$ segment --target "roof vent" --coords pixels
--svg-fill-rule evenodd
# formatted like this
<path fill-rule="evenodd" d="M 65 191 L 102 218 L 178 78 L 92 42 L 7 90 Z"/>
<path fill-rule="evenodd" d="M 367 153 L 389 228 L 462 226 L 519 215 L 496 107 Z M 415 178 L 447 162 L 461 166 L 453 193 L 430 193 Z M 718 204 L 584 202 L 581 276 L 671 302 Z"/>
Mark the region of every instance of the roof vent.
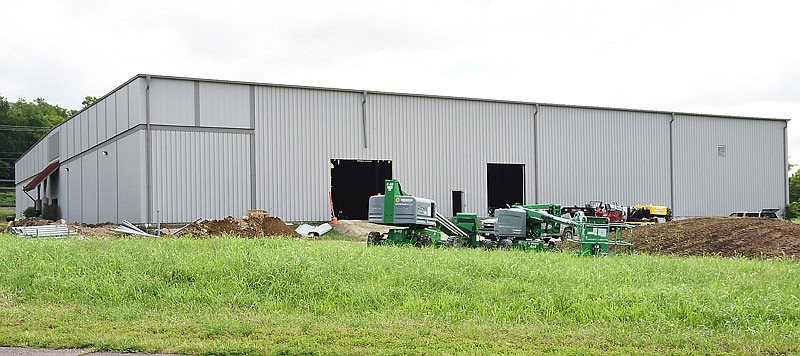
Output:
<path fill-rule="evenodd" d="M 719 157 L 726 157 L 726 145 L 717 145 L 718 158 Z"/>

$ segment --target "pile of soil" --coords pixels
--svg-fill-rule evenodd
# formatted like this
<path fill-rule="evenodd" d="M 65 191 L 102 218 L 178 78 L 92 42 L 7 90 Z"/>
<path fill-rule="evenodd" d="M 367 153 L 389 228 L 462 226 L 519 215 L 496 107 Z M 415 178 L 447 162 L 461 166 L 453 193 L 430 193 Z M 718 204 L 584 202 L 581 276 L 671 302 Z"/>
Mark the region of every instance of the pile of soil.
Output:
<path fill-rule="evenodd" d="M 237 219 L 230 217 L 220 220 L 213 220 L 202 223 L 194 223 L 180 231 L 179 235 L 191 235 L 195 237 L 203 237 L 224 234 L 236 235 L 243 237 L 274 236 L 301 237 L 294 230 L 279 218 L 275 217 L 254 217 Z"/>
<path fill-rule="evenodd" d="M 392 227 L 390 226 L 375 224 L 360 220 L 338 220 L 338 223 L 332 225 L 334 230 L 344 235 L 358 237 L 363 241 L 366 241 L 369 233 L 375 231 L 385 233 L 389 231 Z"/>
<path fill-rule="evenodd" d="M 36 217 L 29 218 L 22 218 L 9 222 L 8 226 L 22 227 L 27 226 L 39 226 L 55 224 L 59 224 L 61 222 L 57 222 L 50 220 L 44 219 Z"/>
<path fill-rule="evenodd" d="M 763 218 L 729 217 L 706 217 L 680 220 L 634 228 L 634 246 L 636 251 L 652 254 L 661 254 L 689 256 L 715 255 L 729 257 L 740 256 L 752 258 L 760 258 L 800 256 L 800 225 L 786 221 Z"/>

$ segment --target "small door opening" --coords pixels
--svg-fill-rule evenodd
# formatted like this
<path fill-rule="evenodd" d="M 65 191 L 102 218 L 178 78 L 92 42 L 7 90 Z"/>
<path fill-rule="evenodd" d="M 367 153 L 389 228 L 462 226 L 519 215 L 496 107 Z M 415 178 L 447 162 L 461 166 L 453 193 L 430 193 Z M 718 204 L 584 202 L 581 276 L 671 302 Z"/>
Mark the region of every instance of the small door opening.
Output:
<path fill-rule="evenodd" d="M 452 213 L 453 216 L 464 211 L 464 192 L 462 191 L 452 191 L 452 202 L 453 206 Z"/>
<path fill-rule="evenodd" d="M 495 164 L 489 163 L 487 166 L 487 196 L 489 212 L 491 213 L 498 208 L 504 208 L 516 204 L 524 204 L 524 164 Z"/>
<path fill-rule="evenodd" d="M 392 162 L 387 160 L 355 160 L 334 159 L 330 160 L 331 173 L 331 197 L 334 211 L 338 219 L 351 219 L 366 220 L 368 216 L 369 197 L 376 194 L 383 194 L 385 179 L 392 179 Z"/>

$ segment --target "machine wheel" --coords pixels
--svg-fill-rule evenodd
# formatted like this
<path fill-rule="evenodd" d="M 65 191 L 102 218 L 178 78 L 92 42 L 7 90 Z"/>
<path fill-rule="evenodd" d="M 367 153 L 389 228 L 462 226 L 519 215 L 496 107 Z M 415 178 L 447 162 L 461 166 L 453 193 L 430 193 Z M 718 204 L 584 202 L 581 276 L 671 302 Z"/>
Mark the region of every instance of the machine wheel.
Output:
<path fill-rule="evenodd" d="M 513 247 L 513 243 L 511 239 L 503 239 L 499 241 L 498 246 L 499 249 L 510 249 Z"/>
<path fill-rule="evenodd" d="M 447 245 L 450 247 L 458 248 L 462 247 L 462 244 L 460 239 L 456 236 L 449 236 L 447 240 Z"/>
<path fill-rule="evenodd" d="M 380 232 L 373 232 L 368 232 L 367 245 L 378 245 L 382 241 Z"/>
<path fill-rule="evenodd" d="M 429 247 L 432 245 L 432 241 L 430 236 L 426 235 L 421 235 L 418 239 L 415 244 L 415 246 L 420 247 Z"/>
<path fill-rule="evenodd" d="M 565 229 L 562 236 L 562 242 L 564 242 L 573 238 L 573 231 L 570 229 Z"/>
<path fill-rule="evenodd" d="M 600 244 L 594 244 L 592 247 L 592 249 L 591 254 L 597 256 L 595 255 L 599 255 L 601 252 L 601 248 Z"/>
<path fill-rule="evenodd" d="M 672 215 L 668 215 L 664 218 L 666 219 L 664 220 L 668 222 L 673 220 L 673 219 Z"/>
<path fill-rule="evenodd" d="M 494 246 L 491 240 L 483 240 L 480 242 L 480 246 L 485 250 L 490 250 L 494 249 Z"/>

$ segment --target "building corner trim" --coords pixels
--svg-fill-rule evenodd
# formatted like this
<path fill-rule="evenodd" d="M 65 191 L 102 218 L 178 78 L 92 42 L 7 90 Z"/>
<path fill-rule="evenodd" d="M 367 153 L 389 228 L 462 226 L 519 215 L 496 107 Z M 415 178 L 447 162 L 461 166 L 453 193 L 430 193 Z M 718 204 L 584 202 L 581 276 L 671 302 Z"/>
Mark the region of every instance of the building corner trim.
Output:
<path fill-rule="evenodd" d="M 150 90 L 151 78 L 149 74 L 145 78 L 146 83 L 145 94 L 145 119 L 146 123 L 145 128 L 146 131 L 145 136 L 146 143 L 145 144 L 146 156 L 145 160 L 146 180 L 146 222 L 151 224 L 152 220 L 153 199 L 152 172 L 152 139 L 151 124 L 150 101 Z"/>
<path fill-rule="evenodd" d="M 671 118 L 669 124 L 669 160 L 670 182 L 670 208 L 672 209 L 673 215 L 677 215 L 675 204 L 674 195 L 674 168 L 673 145 L 673 124 L 676 117 L 675 113 L 671 113 Z"/>

